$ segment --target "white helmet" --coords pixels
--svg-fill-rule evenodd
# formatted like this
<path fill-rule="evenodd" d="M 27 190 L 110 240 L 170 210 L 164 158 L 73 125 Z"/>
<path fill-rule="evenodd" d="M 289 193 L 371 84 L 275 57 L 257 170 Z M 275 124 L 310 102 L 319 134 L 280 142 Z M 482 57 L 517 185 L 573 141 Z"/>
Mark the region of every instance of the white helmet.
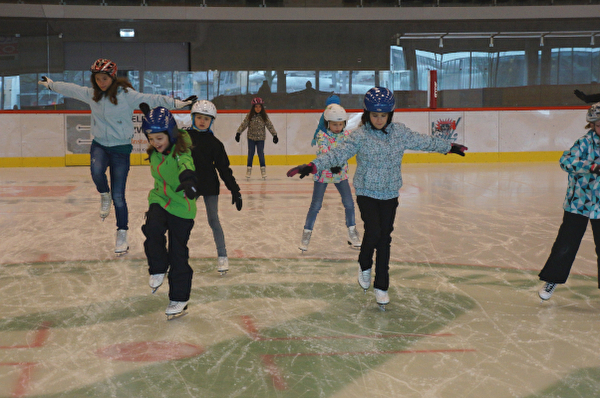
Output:
<path fill-rule="evenodd" d="M 586 115 L 586 121 L 592 123 L 596 122 L 596 121 L 600 120 L 600 103 L 596 103 L 589 108 Z"/>
<path fill-rule="evenodd" d="M 345 109 L 341 106 L 337 104 L 331 104 L 326 107 L 324 113 L 324 117 L 325 121 L 330 122 L 336 122 L 347 121 L 347 115 Z"/>
<path fill-rule="evenodd" d="M 217 110 L 214 104 L 207 100 L 201 100 L 194 103 L 191 109 L 191 113 L 192 115 L 196 114 L 200 114 L 209 116 L 215 119 L 217 114 Z"/>

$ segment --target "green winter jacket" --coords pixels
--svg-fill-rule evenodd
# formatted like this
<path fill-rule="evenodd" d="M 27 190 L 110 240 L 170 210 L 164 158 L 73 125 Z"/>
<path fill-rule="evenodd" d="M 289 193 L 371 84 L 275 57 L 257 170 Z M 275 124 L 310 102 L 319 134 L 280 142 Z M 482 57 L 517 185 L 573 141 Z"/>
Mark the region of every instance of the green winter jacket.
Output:
<path fill-rule="evenodd" d="M 154 151 L 150 156 L 151 175 L 154 177 L 154 187 L 148 194 L 149 205 L 154 203 L 158 204 L 171 214 L 186 219 L 195 219 L 197 207 L 194 199 L 185 198 L 184 191 L 175 192 L 176 188 L 180 185 L 179 174 L 185 170 L 195 170 L 193 160 L 189 149 L 181 154 L 174 156 L 173 152 L 165 154 Z M 191 144 L 191 140 L 186 131 L 179 130 L 180 134 L 184 135 L 185 140 Z"/>

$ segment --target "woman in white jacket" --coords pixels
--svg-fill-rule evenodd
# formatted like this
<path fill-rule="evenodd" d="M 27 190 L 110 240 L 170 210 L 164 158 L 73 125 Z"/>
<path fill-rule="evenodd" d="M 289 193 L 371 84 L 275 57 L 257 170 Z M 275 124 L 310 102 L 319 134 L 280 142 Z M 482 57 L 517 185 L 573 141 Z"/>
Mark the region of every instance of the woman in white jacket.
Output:
<path fill-rule="evenodd" d="M 194 96 L 182 101 L 167 96 L 137 93 L 127 79 L 117 77 L 117 64 L 107 59 L 98 59 L 91 66 L 91 88 L 64 82 L 55 82 L 44 76 L 38 83 L 55 92 L 87 103 L 91 110 L 91 133 L 93 137 L 90 152 L 91 157 L 90 161 L 92 178 L 101 197 L 100 216 L 103 220 L 109 215 L 112 200 L 115 208 L 117 230 L 115 250 L 116 255 L 126 254 L 129 247 L 127 242 L 128 212 L 125 196 L 126 182 L 130 166 L 130 157 L 133 147 L 131 141 L 134 135 L 133 112 L 143 102 L 148 103 L 152 108 L 160 106 L 170 109 L 180 108 L 193 104 Z M 110 187 L 106 174 L 106 169 L 110 167 Z"/>

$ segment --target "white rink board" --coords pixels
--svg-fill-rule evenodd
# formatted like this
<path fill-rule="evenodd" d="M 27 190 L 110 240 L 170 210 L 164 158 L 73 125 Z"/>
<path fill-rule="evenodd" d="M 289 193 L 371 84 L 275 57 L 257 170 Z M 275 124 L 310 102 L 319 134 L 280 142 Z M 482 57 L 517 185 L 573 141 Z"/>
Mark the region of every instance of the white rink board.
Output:
<path fill-rule="evenodd" d="M 495 153 L 550 151 L 563 151 L 569 148 L 576 139 L 585 134 L 585 109 L 560 109 L 556 110 L 492 111 L 440 111 L 396 112 L 393 119 L 420 133 L 431 134 L 434 124 L 440 120 L 458 121 L 456 128 L 457 142 L 467 145 L 470 153 Z M 67 148 L 67 118 L 77 117 L 89 119 L 89 113 L 74 114 L 48 113 L 15 113 L 0 113 L 1 135 L 5 144 L 0 147 L 0 158 L 21 157 L 59 157 L 74 153 Z M 269 115 L 279 136 L 279 143 L 274 145 L 268 131 L 265 146 L 265 155 L 315 155 L 315 149 L 310 143 L 320 117 L 321 112 L 291 113 L 270 112 Z M 213 127 L 215 134 L 224 144 L 229 155 L 247 155 L 246 129 L 240 143 L 234 142 L 235 133 L 247 113 L 219 113 Z M 190 125 L 190 117 L 188 112 L 175 112 L 176 118 L 181 127 Z M 349 129 L 355 129 L 360 120 L 360 113 L 349 113 Z M 138 131 L 134 140 L 139 144 L 134 151 L 144 151 L 144 136 Z M 82 134 L 89 136 L 84 127 Z"/>

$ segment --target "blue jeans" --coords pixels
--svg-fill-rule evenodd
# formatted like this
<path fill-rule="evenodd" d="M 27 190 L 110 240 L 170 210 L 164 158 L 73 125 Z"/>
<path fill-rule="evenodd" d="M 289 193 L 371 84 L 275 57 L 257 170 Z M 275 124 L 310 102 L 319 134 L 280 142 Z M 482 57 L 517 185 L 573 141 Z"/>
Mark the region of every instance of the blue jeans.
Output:
<path fill-rule="evenodd" d="M 204 201 L 206 209 L 207 219 L 210 226 L 212 230 L 214 240 L 216 245 L 218 257 L 227 257 L 227 253 L 226 248 L 224 234 L 220 222 L 218 215 L 218 195 L 209 195 L 204 197 Z"/>
<path fill-rule="evenodd" d="M 316 182 L 315 180 L 312 199 L 306 219 L 304 229 L 313 230 L 316 218 L 322 206 L 323 199 L 328 183 Z M 347 179 L 334 184 L 341 196 L 342 202 L 345 209 L 345 220 L 347 228 L 355 225 L 355 215 L 354 204 L 351 190 Z"/>
<path fill-rule="evenodd" d="M 259 163 L 261 167 L 265 167 L 264 148 L 265 140 L 259 141 L 255 141 L 248 138 L 248 150 L 247 167 L 252 167 L 253 160 L 256 149 L 258 152 Z"/>
<path fill-rule="evenodd" d="M 91 157 L 91 162 L 90 166 L 92 179 L 99 193 L 105 193 L 110 191 L 115 209 L 117 229 L 128 230 L 128 211 L 125 196 L 126 183 L 130 166 L 130 154 L 112 152 L 92 141 L 90 153 Z M 107 168 L 110 168 L 110 186 L 109 188 L 106 172 Z"/>

